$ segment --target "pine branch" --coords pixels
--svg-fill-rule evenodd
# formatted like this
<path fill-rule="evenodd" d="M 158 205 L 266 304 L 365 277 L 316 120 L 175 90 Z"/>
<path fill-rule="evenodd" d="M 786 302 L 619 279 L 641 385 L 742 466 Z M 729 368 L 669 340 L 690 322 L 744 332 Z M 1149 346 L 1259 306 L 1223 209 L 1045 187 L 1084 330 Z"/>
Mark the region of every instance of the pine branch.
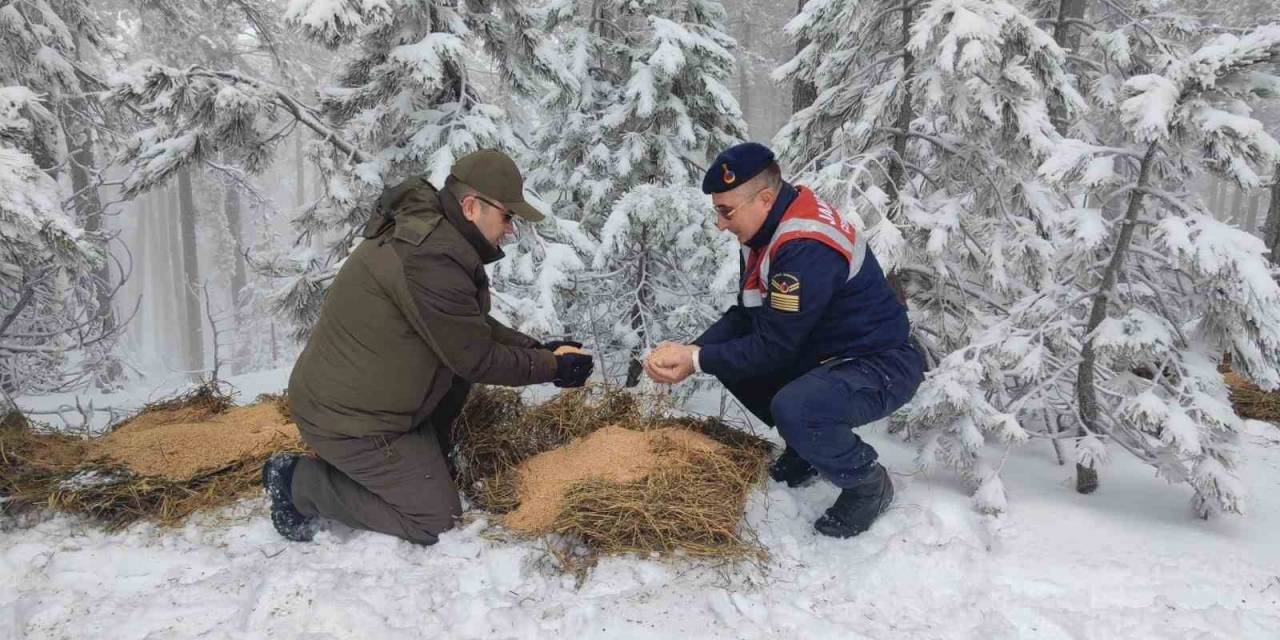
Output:
<path fill-rule="evenodd" d="M 245 84 L 269 95 L 280 105 L 290 112 L 297 121 L 319 135 L 322 141 L 332 145 L 355 160 L 362 163 L 371 161 L 373 157 L 345 139 L 336 131 L 321 121 L 314 115 L 313 110 L 283 91 L 267 85 L 263 82 L 229 71 L 213 71 L 193 66 L 188 72 L 192 77 L 205 77 L 240 84 Z"/>

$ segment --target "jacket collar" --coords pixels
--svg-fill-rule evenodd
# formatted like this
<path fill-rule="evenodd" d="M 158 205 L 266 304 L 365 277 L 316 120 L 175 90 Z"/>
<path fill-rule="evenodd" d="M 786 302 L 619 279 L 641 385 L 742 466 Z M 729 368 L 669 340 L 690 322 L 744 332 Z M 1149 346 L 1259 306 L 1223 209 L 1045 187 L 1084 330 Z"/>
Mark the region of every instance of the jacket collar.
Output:
<path fill-rule="evenodd" d="M 764 223 L 758 232 L 747 242 L 747 246 L 756 249 L 761 249 L 768 245 L 781 221 L 786 210 L 794 201 L 798 195 L 796 188 L 789 183 L 784 181 L 777 197 Z"/>
<path fill-rule="evenodd" d="M 466 219 L 461 209 L 460 202 L 454 194 L 452 176 L 446 182 L 445 188 L 437 192 L 438 199 L 446 220 L 463 236 L 477 253 L 484 264 L 489 264 L 503 258 L 505 254 L 502 249 L 491 244 L 483 235 L 474 223 Z"/>

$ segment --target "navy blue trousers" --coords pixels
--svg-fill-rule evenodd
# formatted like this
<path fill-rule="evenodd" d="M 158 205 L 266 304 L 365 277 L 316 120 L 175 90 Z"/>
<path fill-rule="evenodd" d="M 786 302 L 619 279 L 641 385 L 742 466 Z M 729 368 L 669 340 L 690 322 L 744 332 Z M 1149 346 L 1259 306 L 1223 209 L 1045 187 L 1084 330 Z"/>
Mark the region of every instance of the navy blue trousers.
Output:
<path fill-rule="evenodd" d="M 744 379 L 724 385 L 744 406 L 766 424 L 776 427 L 786 444 L 812 465 L 826 478 L 839 487 L 852 486 L 877 458 L 876 450 L 854 433 L 853 429 L 888 416 L 906 403 L 914 394 L 923 378 L 923 358 L 913 346 L 905 345 L 900 348 L 872 355 L 828 362 L 797 376 L 776 375 Z"/>

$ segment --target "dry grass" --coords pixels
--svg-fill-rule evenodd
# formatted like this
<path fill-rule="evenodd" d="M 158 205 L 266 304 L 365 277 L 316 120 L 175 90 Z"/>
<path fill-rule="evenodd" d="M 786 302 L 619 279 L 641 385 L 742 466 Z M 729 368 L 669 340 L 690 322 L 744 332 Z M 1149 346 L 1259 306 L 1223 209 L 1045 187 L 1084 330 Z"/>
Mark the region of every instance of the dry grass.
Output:
<path fill-rule="evenodd" d="M 1235 373 L 1229 371 L 1224 374 L 1224 378 L 1229 387 L 1232 404 L 1237 414 L 1243 418 L 1269 421 L 1275 423 L 1280 423 L 1280 391 L 1267 392 Z"/>
<path fill-rule="evenodd" d="M 513 391 L 477 388 L 455 427 L 460 485 L 476 506 L 498 513 L 508 513 L 518 505 L 518 467 L 526 460 L 610 425 L 641 431 L 674 428 L 698 432 L 726 446 L 713 452 L 682 447 L 663 439 L 656 451 L 664 464 L 639 480 L 622 483 L 597 480 L 575 483 L 566 492 L 561 512 L 551 529 L 567 540 L 585 546 L 590 553 L 652 552 L 727 557 L 762 557 L 762 552 L 741 523 L 748 491 L 762 478 L 772 447 L 767 441 L 711 418 L 670 418 L 657 415 L 663 401 L 597 387 L 568 391 L 541 405 L 525 406 Z M 581 568 L 581 557 L 561 548 L 552 551 L 566 567 Z"/>
<path fill-rule="evenodd" d="M 760 556 L 759 546 L 740 532 L 745 497 L 759 478 L 759 466 L 744 465 L 730 453 L 681 447 L 669 442 L 657 452 L 665 464 L 638 481 L 623 483 L 589 481 L 576 484 L 566 492 L 561 513 L 553 527 L 556 533 L 575 537 L 602 553 L 655 552 L 667 554 L 678 552 L 696 556 Z"/>
<path fill-rule="evenodd" d="M 228 505 L 247 495 L 260 491 L 260 470 L 267 453 L 203 471 L 188 480 L 176 481 L 136 474 L 126 466 L 90 460 L 91 440 L 63 435 L 13 416 L 6 418 L 0 431 L 0 493 L 7 497 L 2 507 L 6 514 L 45 508 L 88 515 L 113 530 L 143 520 L 174 526 L 194 512 Z M 231 396 L 208 384 L 187 394 L 147 405 L 114 428 L 205 421 L 228 411 L 233 405 Z M 288 444 L 281 450 L 302 451 L 301 445 Z M 281 398 L 269 398 L 274 403 L 288 402 Z"/>
<path fill-rule="evenodd" d="M 569 486 L 549 543 L 562 568 L 584 570 L 599 553 L 636 552 L 681 553 L 729 558 L 760 558 L 763 554 L 741 522 L 747 494 L 761 478 L 772 446 L 766 441 L 714 419 L 659 417 L 660 400 L 597 388 L 566 391 L 546 403 L 528 406 L 513 391 L 481 388 L 475 392 L 455 427 L 460 486 L 477 506 L 502 514 L 517 507 L 517 470 L 524 461 L 609 425 L 640 431 L 674 428 L 698 432 L 726 446 L 711 451 L 681 447 L 663 438 L 655 448 L 663 464 L 640 480 L 622 483 L 586 481 Z M 85 514 L 114 529 L 144 520 L 172 526 L 197 511 L 224 506 L 259 490 L 259 472 L 267 454 L 240 460 L 181 481 L 139 475 L 128 468 L 90 459 L 93 440 L 58 434 L 13 414 L 0 419 L 0 509 L 7 513 L 46 508 Z M 180 421 L 204 421 L 227 412 L 233 405 L 229 396 L 210 386 L 183 396 L 149 405 L 118 426 Z M 264 397 L 258 401 L 275 403 L 287 414 L 287 397 Z M 301 445 L 290 445 L 286 450 L 301 451 Z"/>

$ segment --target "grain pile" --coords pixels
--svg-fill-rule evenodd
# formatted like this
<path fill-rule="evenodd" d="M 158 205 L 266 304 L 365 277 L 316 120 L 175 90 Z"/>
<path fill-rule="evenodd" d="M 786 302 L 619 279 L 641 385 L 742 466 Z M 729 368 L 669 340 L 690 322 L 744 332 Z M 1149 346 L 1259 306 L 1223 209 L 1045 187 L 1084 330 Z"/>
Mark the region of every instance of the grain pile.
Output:
<path fill-rule="evenodd" d="M 517 492 L 518 508 L 503 519 L 505 525 L 522 533 L 537 534 L 550 532 L 562 510 L 566 493 L 573 485 L 589 481 L 601 481 L 619 484 L 641 480 L 661 465 L 662 459 L 655 453 L 661 449 L 665 437 L 680 448 L 707 451 L 723 450 L 723 446 L 698 433 L 670 428 L 643 432 L 615 426 L 607 426 L 564 446 L 535 456 L 525 461 L 518 469 Z"/>
<path fill-rule="evenodd" d="M 221 469 L 247 459 L 264 458 L 281 449 L 301 445 L 297 427 L 289 422 L 276 404 L 270 402 L 241 407 L 230 408 L 226 412 L 196 420 L 171 422 L 167 420 L 181 419 L 171 415 L 158 420 L 155 416 L 145 415 L 125 423 L 90 445 L 90 457 L 95 461 L 128 467 L 135 474 L 162 478 L 174 481 L 186 481 L 211 471 Z"/>
<path fill-rule="evenodd" d="M 223 506 L 259 490 L 260 467 L 269 455 L 279 450 L 302 451 L 296 428 L 287 422 L 287 402 L 281 397 L 262 397 L 253 405 L 235 408 L 230 395 L 209 384 L 179 397 L 149 405 L 99 438 L 84 439 L 56 433 L 22 420 L 6 420 L 0 434 L 0 506 L 6 514 L 44 507 L 88 515 L 115 529 L 143 519 L 174 525 L 195 511 Z"/>
<path fill-rule="evenodd" d="M 524 535 L 556 534 L 595 553 L 654 552 L 729 557 L 759 556 L 761 552 L 741 523 L 748 491 L 759 481 L 772 447 L 768 442 L 711 418 L 665 417 L 651 407 L 661 407 L 661 401 L 620 391 L 592 388 L 566 391 L 546 403 L 526 407 L 513 392 L 482 388 L 475 391 L 454 431 L 460 486 L 475 505 L 502 515 L 507 528 Z"/>

